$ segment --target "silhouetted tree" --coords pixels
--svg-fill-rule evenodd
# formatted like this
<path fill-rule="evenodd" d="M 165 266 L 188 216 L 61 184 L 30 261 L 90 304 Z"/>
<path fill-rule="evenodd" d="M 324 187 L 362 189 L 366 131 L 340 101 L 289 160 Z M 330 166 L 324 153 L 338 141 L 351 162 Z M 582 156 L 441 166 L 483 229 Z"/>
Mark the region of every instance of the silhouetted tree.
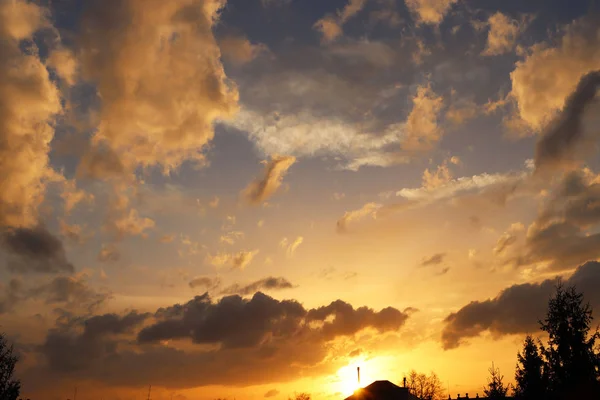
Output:
<path fill-rule="evenodd" d="M 423 373 L 418 373 L 414 370 L 411 370 L 407 378 L 407 386 L 411 394 L 423 400 L 442 400 L 444 397 L 444 390 L 441 381 L 434 371 L 427 375 Z"/>
<path fill-rule="evenodd" d="M 503 383 L 504 376 L 500 374 L 500 370 L 494 367 L 492 363 L 492 367 L 488 369 L 490 376 L 488 379 L 488 384 L 483 389 L 484 393 L 488 399 L 493 400 L 500 400 L 505 399 L 510 388 L 510 386 Z"/>
<path fill-rule="evenodd" d="M 544 375 L 544 361 L 537 345 L 532 337 L 529 334 L 525 339 L 522 353 L 517 353 L 518 361 L 516 369 L 515 378 L 516 383 L 515 390 L 515 397 L 524 400 L 536 400 L 546 398 L 546 392 L 547 382 Z"/>
<path fill-rule="evenodd" d="M 310 394 L 305 392 L 300 392 L 302 393 L 295 393 L 293 398 L 289 397 L 288 396 L 288 400 L 311 400 L 311 396 Z"/>
<path fill-rule="evenodd" d="M 13 345 L 9 346 L 4 334 L 0 334 L 0 399 L 5 400 L 15 400 L 18 398 L 20 391 L 20 382 L 14 378 L 14 369 L 19 357 L 13 354 Z"/>
<path fill-rule="evenodd" d="M 557 285 L 555 296 L 549 300 L 547 316 L 544 321 L 540 321 L 541 329 L 549 334 L 547 347 L 541 346 L 548 374 L 549 388 L 554 398 L 564 398 L 585 395 L 600 395 L 600 385 L 598 380 L 600 376 L 600 358 L 596 348 L 596 341 L 600 336 L 597 330 L 594 334 L 590 335 L 590 327 L 592 320 L 592 310 L 589 303 L 583 303 L 583 295 L 576 291 L 575 287 L 564 288 L 560 280 Z"/>

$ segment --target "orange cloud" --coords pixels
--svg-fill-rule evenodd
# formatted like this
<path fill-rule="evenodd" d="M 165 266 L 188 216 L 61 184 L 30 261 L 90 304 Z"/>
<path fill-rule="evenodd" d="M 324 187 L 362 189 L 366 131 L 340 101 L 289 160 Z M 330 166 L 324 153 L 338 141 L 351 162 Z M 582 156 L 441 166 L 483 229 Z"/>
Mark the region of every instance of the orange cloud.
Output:
<path fill-rule="evenodd" d="M 518 37 L 524 30 L 527 26 L 527 21 L 525 20 L 520 21 L 510 18 L 501 12 L 497 12 L 488 18 L 489 29 L 486 47 L 482 54 L 486 56 L 492 56 L 504 54 L 510 51 L 515 47 L 515 43 Z"/>
<path fill-rule="evenodd" d="M 44 198 L 47 180 L 56 178 L 56 174 L 48 165 L 49 145 L 54 136 L 53 120 L 62 109 L 58 90 L 50 79 L 48 71 L 35 52 L 28 51 L 24 52 L 20 47 L 20 41 L 30 38 L 39 29 L 47 24 L 44 18 L 44 10 L 35 4 L 19 0 L 0 3 L 0 226 L 31 227 L 37 223 L 37 209 Z"/>
<path fill-rule="evenodd" d="M 405 127 L 405 138 L 402 144 L 403 149 L 411 151 L 421 151 L 430 150 L 442 137 L 442 129 L 438 124 L 438 116 L 444 105 L 443 98 L 435 93 L 430 86 L 419 86 L 416 94 L 413 100 L 413 108 L 407 119 Z"/>
<path fill-rule="evenodd" d="M 207 258 L 207 262 L 212 265 L 216 267 L 221 267 L 228 266 L 234 269 L 239 269 L 243 270 L 251 263 L 254 258 L 259 252 L 259 250 L 254 250 L 252 251 L 241 251 L 237 253 L 220 253 L 214 256 L 208 255 Z"/>
<path fill-rule="evenodd" d="M 86 2 L 86 11 L 82 20 L 81 55 L 81 71 L 83 78 L 95 84 L 102 103 L 99 113 L 99 124 L 92 143 L 110 147 L 128 171 L 138 165 L 144 167 L 160 165 L 165 172 L 177 168 L 185 159 L 202 163 L 204 159 L 202 151 L 214 134 L 213 125 L 217 119 L 230 117 L 237 109 L 237 89 L 228 83 L 220 59 L 220 50 L 211 30 L 225 1 L 219 0 L 176 0 L 167 2 L 160 0 L 120 0 L 108 8 L 103 0 Z"/>
<path fill-rule="evenodd" d="M 564 106 L 569 95 L 574 91 L 582 77 L 588 73 L 600 69 L 600 30 L 597 19 L 593 17 L 588 18 L 584 17 L 568 26 L 557 46 L 553 47 L 543 43 L 537 44 L 530 48 L 524 60 L 517 63 L 515 69 L 511 74 L 512 85 L 511 98 L 515 100 L 518 108 L 518 115 L 524 128 L 536 132 L 545 127 Z"/>
<path fill-rule="evenodd" d="M 219 40 L 220 49 L 223 57 L 231 61 L 236 64 L 244 64 L 253 60 L 259 53 L 265 49 L 265 45 L 253 45 L 247 38 L 238 36 L 227 36 Z"/>
<path fill-rule="evenodd" d="M 292 156 L 273 156 L 271 160 L 265 163 L 265 167 L 264 176 L 252 182 L 243 192 L 244 197 L 250 204 L 260 204 L 269 198 L 280 188 L 283 179 L 292 165 L 296 162 L 296 158 Z"/>
<path fill-rule="evenodd" d="M 320 31 L 323 36 L 323 42 L 331 42 L 333 41 L 343 34 L 343 24 L 363 9 L 367 0 L 349 0 L 345 7 L 338 11 L 336 16 L 329 15 L 321 19 L 314 24 L 314 28 Z"/>
<path fill-rule="evenodd" d="M 427 24 L 436 25 L 440 24 L 453 5 L 459 0 L 406 0 L 406 5 L 413 14 L 418 24 Z"/>

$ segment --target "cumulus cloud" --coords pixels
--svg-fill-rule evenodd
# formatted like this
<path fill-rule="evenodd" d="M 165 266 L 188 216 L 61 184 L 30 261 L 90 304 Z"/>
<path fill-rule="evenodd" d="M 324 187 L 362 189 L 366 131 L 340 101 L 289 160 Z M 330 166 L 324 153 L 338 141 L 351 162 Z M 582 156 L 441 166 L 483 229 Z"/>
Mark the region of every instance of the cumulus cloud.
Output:
<path fill-rule="evenodd" d="M 156 315 L 158 322 L 141 330 L 138 335 L 139 342 L 155 342 L 163 340 L 188 338 L 199 344 L 219 343 L 225 348 L 244 348 L 257 346 L 264 342 L 270 335 L 288 337 L 300 334 L 305 329 L 309 329 L 305 324 L 318 321 L 322 325 L 315 329 L 322 340 L 331 340 L 338 336 L 352 335 L 366 328 L 371 327 L 383 332 L 398 330 L 409 317 L 398 310 L 390 307 L 377 312 L 367 307 L 353 308 L 350 304 L 338 300 L 325 307 L 307 310 L 298 302 L 290 300 L 279 301 L 259 292 L 250 299 L 244 299 L 238 296 L 227 296 L 215 303 L 206 295 L 196 297 L 184 306 L 178 305 L 159 310 Z"/>
<path fill-rule="evenodd" d="M 20 46 L 22 40 L 30 39 L 35 32 L 46 25 L 45 10 L 33 3 L 20 1 L 0 1 L 0 226 L 22 227 L 31 228 L 37 224 L 37 210 L 44 198 L 47 182 L 55 177 L 56 173 L 50 168 L 48 156 L 49 146 L 54 136 L 53 120 L 62 109 L 58 90 L 51 80 L 47 69 L 38 56 L 38 51 L 29 51 Z"/>
<path fill-rule="evenodd" d="M 320 31 L 323 37 L 323 42 L 327 43 L 335 40 L 343 34 L 343 26 L 350 18 L 354 16 L 362 10 L 368 0 L 348 0 L 348 2 L 342 9 L 338 11 L 336 15 L 329 15 L 319 20 L 314 24 L 314 28 Z"/>
<path fill-rule="evenodd" d="M 62 183 L 63 188 L 60 195 L 64 202 L 64 208 L 65 214 L 69 215 L 77 205 L 83 202 L 90 203 L 94 201 L 94 195 L 83 190 L 77 187 L 75 180 L 64 179 Z"/>
<path fill-rule="evenodd" d="M 426 24 L 437 25 L 441 23 L 445 16 L 450 11 L 451 7 L 459 0 L 406 0 L 406 5 L 413 14 L 418 24 Z"/>
<path fill-rule="evenodd" d="M 594 149 L 599 138 L 598 128 L 588 122 L 591 116 L 596 115 L 600 112 L 600 101 L 596 93 L 600 87 L 600 69 L 583 76 L 572 94 L 566 100 L 562 111 L 548 127 L 536 145 L 535 160 L 536 170 L 568 166 L 570 164 L 582 162 L 592 149 Z"/>
<path fill-rule="evenodd" d="M 151 315 L 133 311 L 124 315 L 110 314 L 98 315 L 87 318 L 80 318 L 73 321 L 71 329 L 60 327 L 49 331 L 44 342 L 40 347 L 40 352 L 44 357 L 51 368 L 64 373 L 73 374 L 78 370 L 86 367 L 93 359 L 116 354 L 116 350 L 114 338 L 129 333 Z"/>
<path fill-rule="evenodd" d="M 547 303 L 554 291 L 556 283 L 556 279 L 547 279 L 540 283 L 529 283 L 513 285 L 501 291 L 495 298 L 482 301 L 473 301 L 456 312 L 447 316 L 444 321 L 445 325 L 442 335 L 442 343 L 445 349 L 450 349 L 460 346 L 466 339 L 478 336 L 487 331 L 496 337 L 512 334 L 530 333 L 539 329 L 538 321 L 543 318 L 547 310 Z M 600 306 L 600 297 L 597 288 L 600 283 L 600 263 L 592 261 L 580 266 L 564 283 L 568 285 L 575 285 L 578 291 L 583 292 L 586 300 L 597 310 Z"/>
<path fill-rule="evenodd" d="M 179 0 L 171 1 L 153 0 L 142 2 L 131 0 L 118 0 L 108 8 L 103 0 L 85 2 L 79 41 L 80 65 L 82 77 L 95 85 L 101 101 L 98 126 L 93 139 L 94 146 L 107 146 L 128 170 L 136 166 L 148 167 L 157 165 L 168 171 L 178 167 L 185 160 L 204 162 L 203 149 L 213 136 L 213 124 L 217 119 L 228 117 L 237 110 L 237 90 L 228 83 L 220 61 L 220 50 L 211 31 L 225 0 Z"/>
<path fill-rule="evenodd" d="M 126 235 L 133 235 L 131 236 L 142 235 L 147 230 L 154 228 L 155 224 L 154 220 L 146 217 L 140 217 L 138 211 L 134 209 L 129 209 L 129 212 L 109 222 L 109 227 L 114 230 L 118 237 L 122 237 Z"/>
<path fill-rule="evenodd" d="M 364 306 L 358 308 L 339 300 L 327 306 L 307 310 L 299 302 L 292 300 L 277 300 L 258 292 L 251 299 L 231 295 L 214 302 L 208 295 L 198 296 L 188 302 L 158 309 L 150 325 L 144 314 L 135 313 L 124 322 L 126 315 L 106 316 L 92 323 L 90 318 L 73 318 L 69 324 L 61 324 L 49 332 L 43 345 L 38 348 L 44 363 L 23 373 L 29 377 L 44 377 L 59 381 L 76 378 L 110 385 L 139 386 L 150 380 L 158 386 L 180 389 L 211 385 L 254 385 L 294 380 L 299 376 L 320 376 L 334 372 L 342 366 L 342 360 L 336 362 L 333 341 L 337 339 L 352 340 L 355 334 L 367 329 L 372 329 L 380 333 L 396 333 L 405 323 L 409 314 L 390 307 L 377 311 Z M 171 340 L 175 343 L 192 342 L 184 348 L 172 345 Z M 146 326 L 139 329 L 141 322 Z M 137 343 L 132 340 L 137 335 Z"/>
<path fill-rule="evenodd" d="M 8 268 L 13 272 L 18 273 L 56 273 L 65 272 L 70 273 L 74 272 L 74 268 L 67 258 L 63 243 L 43 226 L 38 226 L 34 228 L 19 228 L 9 229 L 1 233 L 0 240 L 0 244 L 7 252 L 9 256 Z"/>
<path fill-rule="evenodd" d="M 525 20 L 520 21 L 512 18 L 500 12 L 497 12 L 490 16 L 487 23 L 489 26 L 489 30 L 485 49 L 482 54 L 486 56 L 492 56 L 501 55 L 510 52 L 514 47 L 519 35 L 523 32 L 527 24 Z"/>
<path fill-rule="evenodd" d="M 244 198 L 251 204 L 261 204 L 272 196 L 281 186 L 283 179 L 286 175 L 290 167 L 296 162 L 296 158 L 292 156 L 273 156 L 270 161 L 264 162 L 265 166 L 264 175 L 260 178 L 258 178 L 252 182 L 244 189 L 243 194 Z"/>
<path fill-rule="evenodd" d="M 527 127 L 535 131 L 540 131 L 550 121 L 555 117 L 556 113 L 563 109 L 569 96 L 575 89 L 583 76 L 589 73 L 600 69 L 600 46 L 598 42 L 600 37 L 600 29 L 595 16 L 578 19 L 567 28 L 555 47 L 544 44 L 538 44 L 529 49 L 528 54 L 524 60 L 517 63 L 515 70 L 511 73 L 512 87 L 511 97 L 517 102 L 519 116 Z"/>
<path fill-rule="evenodd" d="M 452 174 L 448 166 L 447 162 L 440 164 L 435 171 L 430 171 L 428 168 L 424 171 L 422 179 L 422 187 L 428 190 L 431 190 L 445 185 L 452 180 Z"/>
<path fill-rule="evenodd" d="M 219 46 L 223 57 L 237 65 L 245 64 L 253 60 L 259 53 L 265 49 L 264 45 L 256 45 L 251 43 L 246 37 L 229 35 L 224 37 L 219 40 Z"/>
<path fill-rule="evenodd" d="M 242 251 L 235 253 L 219 253 L 213 256 L 208 254 L 207 259 L 208 264 L 212 265 L 216 267 L 223 267 L 227 266 L 234 269 L 244 269 L 251 263 L 254 258 L 259 252 L 259 250 L 255 250 L 251 251 Z"/>
<path fill-rule="evenodd" d="M 69 85 L 73 85 L 77 81 L 78 67 L 78 60 L 70 49 L 59 48 L 51 52 L 47 61 L 47 65 L 55 70 L 58 76 Z"/>
<path fill-rule="evenodd" d="M 243 296 L 253 294 L 260 291 L 268 291 L 288 289 L 294 288 L 294 285 L 286 279 L 282 277 L 268 277 L 245 285 L 235 284 L 221 290 L 220 294 L 230 295 L 234 294 L 238 294 Z"/>
<path fill-rule="evenodd" d="M 557 271 L 570 269 L 589 260 L 594 260 L 600 257 L 600 234 L 595 231 L 600 223 L 599 207 L 595 206 L 600 203 L 600 178 L 589 170 L 577 170 L 566 173 L 558 182 L 557 186 L 550 190 L 548 201 L 544 202 L 536 218 L 528 228 L 523 245 L 514 249 L 506 262 L 518 267 L 539 265 Z"/>
<path fill-rule="evenodd" d="M 84 239 L 83 234 L 83 230 L 81 226 L 77 224 L 68 224 L 62 220 L 60 222 L 60 232 L 63 237 L 68 239 L 76 243 L 81 243 Z"/>
<path fill-rule="evenodd" d="M 410 151 L 423 151 L 430 150 L 442 137 L 442 129 L 438 124 L 438 116 L 443 107 L 444 103 L 443 98 L 435 93 L 430 86 L 419 86 L 413 100 L 413 107 L 407 119 L 405 127 L 405 136 L 402 143 L 402 149 Z"/>

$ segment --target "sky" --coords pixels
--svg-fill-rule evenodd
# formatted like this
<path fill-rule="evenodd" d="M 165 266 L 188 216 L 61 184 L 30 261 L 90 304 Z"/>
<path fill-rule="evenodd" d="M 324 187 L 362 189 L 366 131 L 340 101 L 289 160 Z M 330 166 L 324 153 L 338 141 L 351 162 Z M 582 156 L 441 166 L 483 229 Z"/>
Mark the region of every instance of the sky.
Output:
<path fill-rule="evenodd" d="M 398 384 L 410 370 L 435 371 L 452 395 L 481 393 L 492 361 L 510 383 L 524 335 L 540 336 L 538 325 L 558 277 L 579 290 L 597 311 L 600 303 L 600 166 L 597 158 L 600 141 L 600 20 L 595 0 L 0 0 L 0 325 L 20 356 L 17 373 L 22 382 L 22 397 L 41 400 L 76 399 L 145 399 L 151 384 L 151 399 L 286 399 L 298 392 L 309 392 L 314 399 L 341 399 L 357 388 L 356 367 L 361 366 L 361 384 L 385 378 Z"/>

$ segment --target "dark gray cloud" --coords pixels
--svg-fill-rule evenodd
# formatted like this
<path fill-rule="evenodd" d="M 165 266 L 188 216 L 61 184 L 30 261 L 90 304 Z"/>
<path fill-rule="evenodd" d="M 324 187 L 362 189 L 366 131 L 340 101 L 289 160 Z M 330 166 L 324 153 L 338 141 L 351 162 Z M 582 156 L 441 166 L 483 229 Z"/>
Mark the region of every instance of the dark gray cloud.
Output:
<path fill-rule="evenodd" d="M 382 332 L 398 330 L 408 320 L 408 315 L 394 308 L 390 307 L 385 308 L 377 312 L 370 308 L 366 307 L 360 307 L 355 309 L 349 304 L 340 300 L 336 300 L 329 305 L 309 310 L 306 317 L 308 321 L 317 321 L 323 324 L 321 331 L 325 338 L 333 338 L 339 336 L 351 335 L 365 328 L 370 327 Z"/>
<path fill-rule="evenodd" d="M 355 309 L 349 304 L 339 300 L 320 308 L 307 310 L 298 302 L 291 300 L 278 301 L 258 291 L 250 300 L 236 295 L 224 297 L 214 304 L 208 295 L 197 296 L 185 305 L 178 305 L 158 310 L 156 314 L 158 322 L 143 329 L 138 336 L 140 343 L 165 340 L 189 338 L 194 342 L 201 344 L 220 344 L 226 348 L 250 347 L 258 345 L 269 337 L 287 337 L 295 335 L 308 328 L 306 323 L 317 322 L 322 324 L 315 332 L 327 340 L 339 336 L 351 335 L 365 328 L 371 327 L 383 332 L 397 330 L 406 322 L 408 315 L 394 308 L 388 307 L 378 312 L 366 307 Z"/>
<path fill-rule="evenodd" d="M 600 234 L 593 230 L 600 222 L 600 207 L 595 206 L 600 203 L 600 185 L 597 181 L 596 176 L 588 170 L 582 170 L 569 172 L 563 176 L 557 188 L 551 194 L 550 200 L 544 205 L 536 219 L 528 229 L 524 245 L 516 249 L 507 261 L 517 266 L 531 265 L 542 262 L 548 263 L 550 268 L 557 271 L 572 268 L 589 260 L 597 259 L 600 255 Z"/>
<path fill-rule="evenodd" d="M 202 288 L 205 290 L 213 290 L 217 288 L 221 285 L 221 279 L 217 277 L 213 278 L 204 276 L 206 277 L 197 277 L 191 280 L 189 283 L 190 288 Z"/>
<path fill-rule="evenodd" d="M 294 287 L 294 285 L 286 279 L 282 277 L 267 277 L 246 285 L 235 284 L 225 288 L 219 293 L 229 295 L 234 294 L 247 295 L 255 293 L 262 290 L 275 290 L 290 289 Z"/>
<path fill-rule="evenodd" d="M 59 276 L 49 282 L 34 288 L 28 291 L 28 297 L 37 299 L 42 298 L 46 304 L 63 304 L 70 308 L 84 308 L 90 311 L 95 309 L 111 297 L 110 293 L 97 291 L 89 286 L 83 279 L 72 277 Z"/>
<path fill-rule="evenodd" d="M 265 399 L 266 398 L 268 398 L 276 396 L 280 393 L 277 389 L 272 389 L 268 391 L 264 394 Z"/>
<path fill-rule="evenodd" d="M 117 355 L 117 342 L 111 337 L 128 333 L 151 315 L 143 314 L 133 311 L 123 316 L 112 314 L 99 315 L 86 319 L 72 319 L 71 328 L 78 328 L 79 332 L 73 330 L 57 329 L 50 330 L 45 341 L 39 350 L 53 370 L 64 372 L 72 372 L 82 368 L 86 368 L 93 359 L 100 359 L 104 357 Z"/>
<path fill-rule="evenodd" d="M 537 144 L 535 154 L 535 164 L 537 170 L 547 167 L 558 167 L 566 162 L 579 161 L 580 153 L 588 151 L 596 146 L 586 146 L 585 142 L 593 138 L 587 137 L 583 121 L 586 113 L 590 111 L 590 105 L 595 101 L 598 105 L 597 91 L 600 86 L 600 71 L 593 71 L 582 77 L 576 89 L 567 99 L 561 115 L 551 124 Z"/>
<path fill-rule="evenodd" d="M 186 388 L 217 384 L 230 385 L 248 385 L 290 381 L 300 376 L 318 376 L 334 372 L 345 363 L 344 357 L 323 363 L 330 353 L 330 340 L 340 336 L 347 336 L 370 327 L 382 332 L 397 331 L 409 316 L 391 307 L 377 312 L 366 307 L 355 308 L 342 301 L 333 302 L 329 306 L 308 310 L 295 300 L 280 301 L 257 292 L 250 300 L 237 296 L 228 296 L 214 302 L 207 294 L 198 296 L 186 303 L 158 309 L 154 314 L 155 323 L 136 332 L 138 326 L 145 321 L 148 315 L 134 312 L 121 316 L 111 314 L 88 318 L 79 318 L 71 313 L 65 313 L 56 329 L 49 331 L 45 343 L 38 349 L 46 362 L 25 372 L 26 379 L 85 379 L 112 385 L 138 386 L 148 382 L 169 388 Z M 169 342 L 185 338 L 201 346 L 189 347 L 171 346 Z"/>
<path fill-rule="evenodd" d="M 155 342 L 163 340 L 190 338 L 194 343 L 205 344 L 220 344 L 227 348 L 250 347 L 258 345 L 270 335 L 292 335 L 301 327 L 301 323 L 307 311 L 297 302 L 288 300 L 279 301 L 258 292 L 249 301 L 239 296 L 228 296 L 214 303 L 208 295 L 197 296 L 182 307 L 178 305 L 157 311 L 158 322 L 143 329 L 137 337 L 140 342 Z"/>
<path fill-rule="evenodd" d="M 426 258 L 425 258 L 421 261 L 420 266 L 424 267 L 428 266 L 432 266 L 442 264 L 447 254 L 445 253 L 438 253 Z"/>
<path fill-rule="evenodd" d="M 449 315 L 444 320 L 445 326 L 442 333 L 442 344 L 445 349 L 451 349 L 457 347 L 463 343 L 465 339 L 476 337 L 486 331 L 497 337 L 510 334 L 530 333 L 538 331 L 539 327 L 538 321 L 544 318 L 547 308 L 547 304 L 555 289 L 556 279 L 547 279 L 540 283 L 530 283 L 513 285 L 501 291 L 495 298 L 482 301 L 473 301 L 456 312 Z M 600 309 L 600 263 L 595 261 L 591 261 L 580 266 L 570 278 L 565 281 L 565 285 L 575 285 L 578 291 L 584 292 L 585 298 L 596 310 Z"/>
<path fill-rule="evenodd" d="M 84 328 L 83 335 L 92 336 L 101 336 L 109 334 L 122 334 L 131 332 L 131 330 L 139 325 L 152 315 L 149 313 L 139 313 L 136 311 L 132 311 L 122 317 L 116 314 L 105 314 L 91 317 L 84 322 Z"/>
<path fill-rule="evenodd" d="M 68 261 L 62 241 L 55 236 L 42 226 L 34 228 L 18 228 L 6 230 L 0 234 L 0 244 L 9 254 L 8 268 L 13 272 L 22 273 L 56 273 L 65 272 L 70 273 L 74 272 L 74 266 Z"/>

